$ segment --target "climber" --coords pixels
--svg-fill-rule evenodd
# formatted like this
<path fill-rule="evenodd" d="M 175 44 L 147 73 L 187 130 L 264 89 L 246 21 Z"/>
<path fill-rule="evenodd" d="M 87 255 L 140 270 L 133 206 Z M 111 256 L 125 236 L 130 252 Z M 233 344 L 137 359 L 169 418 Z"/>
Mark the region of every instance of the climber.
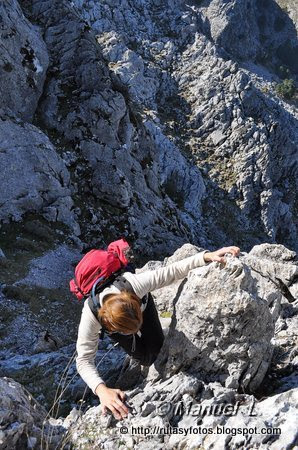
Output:
<path fill-rule="evenodd" d="M 205 265 L 210 262 L 215 261 L 225 264 L 226 260 L 224 254 L 229 253 L 235 256 L 239 255 L 240 249 L 235 246 L 228 246 L 212 252 L 206 250 L 164 267 L 136 274 L 126 271 L 122 276 L 122 284 L 116 281 L 98 294 L 98 302 L 100 306 L 94 315 L 90 302 L 85 301 L 79 327 L 77 343 L 77 355 L 76 362 L 78 371 L 82 378 L 94 393 L 99 397 L 103 415 L 109 410 L 116 419 L 124 419 L 128 413 L 128 408 L 125 402 L 125 394 L 122 390 L 107 387 L 99 374 L 95 365 L 95 356 L 98 348 L 99 334 L 103 330 L 110 336 L 112 340 L 118 343 L 132 359 L 144 366 L 150 366 L 155 360 L 163 344 L 164 336 L 153 299 L 149 292 L 168 285 L 177 280 L 185 278 L 190 270 Z"/>

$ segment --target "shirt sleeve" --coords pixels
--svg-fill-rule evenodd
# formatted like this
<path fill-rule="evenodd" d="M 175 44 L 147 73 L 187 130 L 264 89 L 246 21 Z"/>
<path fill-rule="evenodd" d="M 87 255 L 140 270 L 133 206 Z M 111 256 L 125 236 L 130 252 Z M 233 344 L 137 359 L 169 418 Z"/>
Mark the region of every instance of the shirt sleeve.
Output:
<path fill-rule="evenodd" d="M 155 290 L 169 285 L 176 280 L 182 279 L 186 277 L 189 271 L 197 267 L 203 266 L 208 264 L 203 257 L 204 254 L 210 250 L 205 250 L 194 255 L 164 267 L 159 268 L 155 270 L 150 270 L 137 274 L 133 274 L 129 272 L 125 272 L 124 276 L 129 281 L 138 297 L 141 298 L 148 293 Z"/>
<path fill-rule="evenodd" d="M 101 329 L 100 323 L 97 321 L 89 307 L 88 302 L 85 301 L 79 326 L 76 348 L 77 352 L 76 365 L 78 372 L 82 378 L 94 393 L 99 384 L 104 382 L 99 375 L 95 365 L 95 357 L 98 347 L 99 337 L 99 333 Z"/>

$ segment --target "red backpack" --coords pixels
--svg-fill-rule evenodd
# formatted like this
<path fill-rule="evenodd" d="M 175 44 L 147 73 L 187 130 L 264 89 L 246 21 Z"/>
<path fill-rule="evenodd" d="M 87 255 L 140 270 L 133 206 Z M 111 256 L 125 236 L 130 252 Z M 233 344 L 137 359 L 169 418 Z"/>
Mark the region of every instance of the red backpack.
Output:
<path fill-rule="evenodd" d="M 131 249 L 128 243 L 125 239 L 120 239 L 109 244 L 107 250 L 97 249 L 90 250 L 80 261 L 75 268 L 75 276 L 70 282 L 70 291 L 80 300 L 89 296 L 91 293 L 94 294 L 96 288 L 101 288 L 105 285 L 113 281 L 116 275 L 120 274 L 128 265 L 131 260 Z"/>

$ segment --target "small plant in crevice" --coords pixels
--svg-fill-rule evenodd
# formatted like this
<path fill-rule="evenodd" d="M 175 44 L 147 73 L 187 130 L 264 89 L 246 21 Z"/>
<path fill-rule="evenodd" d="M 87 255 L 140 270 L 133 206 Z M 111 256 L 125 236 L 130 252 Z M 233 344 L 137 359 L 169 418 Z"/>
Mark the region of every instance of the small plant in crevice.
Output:
<path fill-rule="evenodd" d="M 281 97 L 286 99 L 290 99 L 293 98 L 296 92 L 296 86 L 294 81 L 295 80 L 286 78 L 282 82 L 277 84 L 275 89 L 277 94 Z"/>

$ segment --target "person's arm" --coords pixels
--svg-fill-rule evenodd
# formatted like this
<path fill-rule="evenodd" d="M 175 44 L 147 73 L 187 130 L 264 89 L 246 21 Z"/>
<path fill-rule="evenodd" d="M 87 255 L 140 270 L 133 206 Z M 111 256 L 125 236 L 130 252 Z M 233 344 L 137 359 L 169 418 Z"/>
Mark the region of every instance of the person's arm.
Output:
<path fill-rule="evenodd" d="M 189 271 L 197 267 L 203 266 L 207 264 L 207 260 L 205 260 L 204 255 L 210 253 L 207 249 L 194 255 L 155 270 L 150 270 L 137 274 L 126 272 L 125 276 L 132 286 L 136 294 L 141 298 L 149 292 L 169 285 L 176 280 L 182 279 L 186 277 Z"/>
<path fill-rule="evenodd" d="M 212 252 L 205 250 L 194 255 L 163 267 L 152 271 L 148 270 L 139 274 L 134 274 L 127 272 L 124 275 L 131 284 L 137 296 L 141 298 L 148 293 L 156 289 L 170 285 L 173 281 L 185 278 L 189 271 L 197 267 L 203 266 L 211 262 L 216 261 L 222 263 L 226 263 L 224 255 L 227 253 L 231 253 L 234 257 L 238 255 L 240 251 L 239 247 L 233 246 L 228 246 Z"/>
<path fill-rule="evenodd" d="M 98 347 L 100 326 L 99 322 L 97 321 L 89 307 L 87 302 L 85 302 L 82 312 L 78 333 L 76 348 L 77 352 L 76 364 L 78 372 L 82 378 L 94 393 L 96 393 L 96 389 L 99 384 L 104 382 L 99 375 L 95 365 L 95 358 Z"/>
<path fill-rule="evenodd" d="M 125 395 L 121 390 L 108 388 L 102 379 L 99 375 L 95 365 L 95 356 L 98 348 L 100 325 L 91 311 L 87 302 L 85 302 L 82 313 L 79 329 L 76 350 L 77 348 L 77 353 L 76 364 L 79 374 L 95 395 L 99 396 L 103 414 L 105 414 L 108 408 L 113 413 L 116 419 L 120 419 L 126 417 L 128 413 L 128 409 L 123 402 Z"/>

